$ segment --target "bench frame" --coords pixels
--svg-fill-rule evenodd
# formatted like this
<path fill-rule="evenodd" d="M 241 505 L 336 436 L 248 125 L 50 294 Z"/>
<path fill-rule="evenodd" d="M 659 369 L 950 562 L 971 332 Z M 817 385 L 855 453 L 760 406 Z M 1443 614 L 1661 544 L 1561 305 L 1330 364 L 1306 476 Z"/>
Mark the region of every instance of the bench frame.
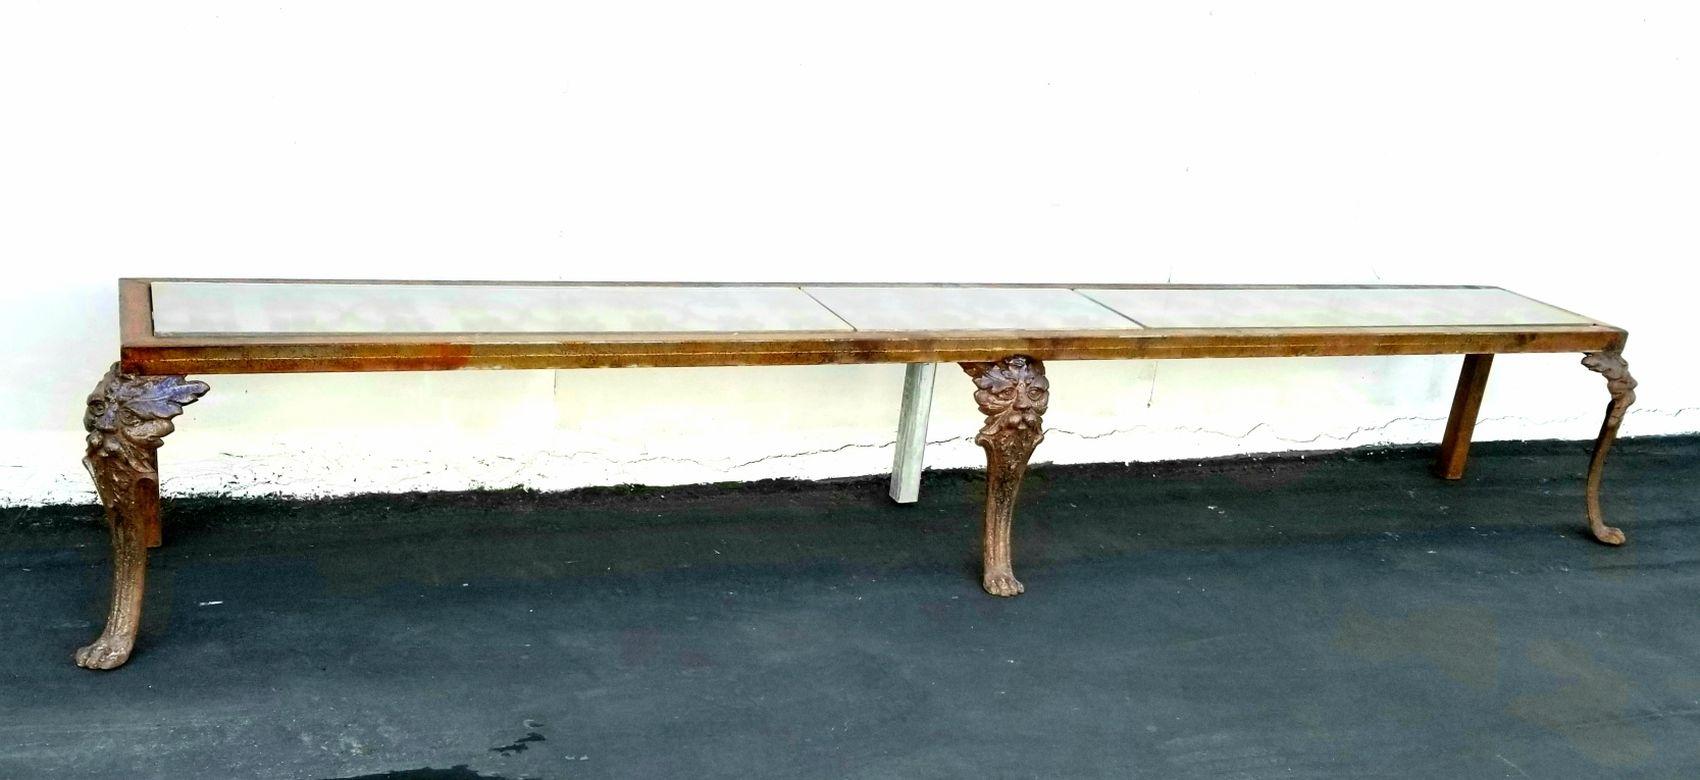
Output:
<path fill-rule="evenodd" d="M 85 461 L 104 507 L 113 549 L 113 599 L 104 633 L 74 654 L 78 666 L 108 670 L 124 664 L 132 654 L 141 612 L 148 549 L 162 544 L 157 450 L 183 408 L 209 391 L 207 383 L 185 379 L 187 374 L 612 367 L 907 363 L 890 495 L 901 503 L 916 501 L 937 363 L 958 362 L 975 385 L 974 398 L 987 421 L 974 440 L 988 453 L 987 497 L 983 529 L 983 589 L 996 596 L 1015 596 L 1024 590 L 1012 569 L 1011 538 L 1015 503 L 1031 454 L 1043 439 L 1042 419 L 1049 402 L 1047 360 L 1463 354 L 1462 370 L 1434 471 L 1440 478 L 1460 479 L 1494 353 L 1582 352 L 1584 366 L 1605 376 L 1610 398 L 1587 472 L 1586 514 L 1591 535 L 1604 544 L 1623 544 L 1623 532 L 1605 524 L 1598 499 L 1604 464 L 1637 386 L 1621 356 L 1628 332 L 1604 323 L 1465 327 L 1157 329 L 1021 333 L 985 331 L 885 332 L 850 331 L 700 334 L 678 333 L 563 334 L 242 334 L 163 336 L 154 334 L 150 286 L 154 279 L 120 280 L 121 355 L 88 398 L 84 421 L 89 444 Z M 1121 285 L 1125 288 L 1221 287 L 1212 285 Z M 1014 287 L 1081 287 L 1086 285 L 1000 285 Z"/>

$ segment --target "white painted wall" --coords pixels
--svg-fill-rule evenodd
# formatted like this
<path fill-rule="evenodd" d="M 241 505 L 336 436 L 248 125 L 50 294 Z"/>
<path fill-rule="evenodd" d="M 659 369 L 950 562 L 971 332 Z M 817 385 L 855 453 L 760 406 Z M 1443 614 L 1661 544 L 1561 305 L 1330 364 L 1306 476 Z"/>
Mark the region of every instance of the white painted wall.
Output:
<path fill-rule="evenodd" d="M 115 279 L 118 275 L 705 280 L 1495 283 L 1626 326 L 1642 399 L 1623 429 L 1628 436 L 1697 430 L 1700 390 L 1693 352 L 1694 269 L 1700 250 L 1700 11 L 1693 3 L 853 3 L 268 3 L 6 3 L 0 10 L 0 327 L 6 335 L 0 394 L 0 504 L 93 500 L 79 465 L 81 399 L 116 353 Z M 538 488 L 881 473 L 889 468 L 902 368 L 875 366 L 213 378 L 214 391 L 183 418 L 163 452 L 168 493 L 305 494 L 522 485 Z M 1054 403 L 1040 461 L 1117 461 L 1438 439 L 1458 358 L 1052 364 Z M 1496 362 L 1479 438 L 1591 437 L 1606 398 L 1602 381 L 1567 355 L 1505 357 Z M 969 382 L 941 371 L 929 460 L 938 467 L 979 465 Z"/>

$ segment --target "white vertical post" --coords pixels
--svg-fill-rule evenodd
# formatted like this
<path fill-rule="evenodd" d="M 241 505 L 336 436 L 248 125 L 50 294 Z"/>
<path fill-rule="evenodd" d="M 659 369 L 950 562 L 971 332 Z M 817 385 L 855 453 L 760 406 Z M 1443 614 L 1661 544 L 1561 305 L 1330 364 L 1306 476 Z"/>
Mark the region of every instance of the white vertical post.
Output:
<path fill-rule="evenodd" d="M 897 503 L 915 503 L 918 498 L 937 364 L 929 363 L 907 364 L 906 370 L 889 494 Z"/>

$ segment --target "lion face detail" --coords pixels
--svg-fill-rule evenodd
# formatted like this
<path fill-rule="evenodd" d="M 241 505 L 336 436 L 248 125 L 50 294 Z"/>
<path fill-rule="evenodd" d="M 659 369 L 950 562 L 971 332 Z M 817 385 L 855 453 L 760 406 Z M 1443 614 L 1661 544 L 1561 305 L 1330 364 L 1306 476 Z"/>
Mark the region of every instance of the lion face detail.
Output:
<path fill-rule="evenodd" d="M 184 405 L 194 402 L 210 388 L 207 384 L 177 376 L 140 377 L 120 373 L 116 363 L 88 398 L 84 419 L 89 459 L 119 459 L 135 473 L 150 473 L 155 470 L 151 454 L 162 444 L 162 438 L 174 430 L 172 418 L 182 413 Z"/>
<path fill-rule="evenodd" d="M 1607 381 L 1608 390 L 1611 394 L 1614 401 L 1608 413 L 1607 424 L 1615 426 L 1621 422 L 1628 408 L 1636 399 L 1635 390 L 1638 383 L 1629 373 L 1627 363 L 1619 353 L 1612 352 L 1586 353 L 1582 361 L 1585 367 L 1602 375 Z"/>
<path fill-rule="evenodd" d="M 1016 356 L 994 363 L 964 365 L 977 387 L 974 397 L 982 413 L 987 416 L 987 423 L 975 440 L 983 444 L 982 440 L 1002 432 L 1029 431 L 1036 435 L 1041 435 L 1041 417 L 1048 407 L 1048 380 L 1038 362 L 1022 356 Z"/>

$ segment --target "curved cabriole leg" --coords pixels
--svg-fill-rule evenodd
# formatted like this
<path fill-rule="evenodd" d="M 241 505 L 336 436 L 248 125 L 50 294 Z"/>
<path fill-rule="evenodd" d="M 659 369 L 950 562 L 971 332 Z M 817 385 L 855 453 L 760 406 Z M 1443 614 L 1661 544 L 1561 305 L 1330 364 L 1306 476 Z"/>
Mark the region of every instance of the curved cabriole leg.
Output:
<path fill-rule="evenodd" d="M 141 613 L 148 545 L 158 529 L 159 489 L 157 450 L 165 436 L 174 430 L 171 420 L 182 412 L 182 406 L 194 402 L 209 389 L 208 385 L 179 376 L 138 376 L 123 374 L 115 363 L 89 397 L 83 423 L 88 433 L 84 463 L 94 482 L 108 522 L 113 550 L 113 586 L 111 606 L 105 630 L 93 643 L 76 651 L 75 663 L 89 669 L 114 669 L 127 661 L 133 648 Z"/>
<path fill-rule="evenodd" d="M 1619 351 L 1587 353 L 1582 362 L 1584 366 L 1604 376 L 1611 396 L 1604 421 L 1593 450 L 1586 481 L 1586 508 L 1590 531 L 1598 541 L 1611 545 L 1622 545 L 1626 537 L 1620 529 L 1605 524 L 1600 504 L 1600 489 L 1605 459 L 1614 442 L 1623 419 L 1628 409 L 1635 401 L 1636 380 L 1630 375 L 1627 364 Z"/>
<path fill-rule="evenodd" d="M 962 367 L 973 380 L 977 388 L 974 397 L 987 422 L 974 440 L 988 453 L 987 498 L 984 521 L 983 588 L 992 595 L 1010 597 L 1022 593 L 1025 587 L 1014 577 L 1011 559 L 1011 531 L 1015 502 L 1031 454 L 1043 439 L 1042 416 L 1048 405 L 1048 384 L 1041 361 L 1018 354 L 993 363 L 961 363 Z"/>

